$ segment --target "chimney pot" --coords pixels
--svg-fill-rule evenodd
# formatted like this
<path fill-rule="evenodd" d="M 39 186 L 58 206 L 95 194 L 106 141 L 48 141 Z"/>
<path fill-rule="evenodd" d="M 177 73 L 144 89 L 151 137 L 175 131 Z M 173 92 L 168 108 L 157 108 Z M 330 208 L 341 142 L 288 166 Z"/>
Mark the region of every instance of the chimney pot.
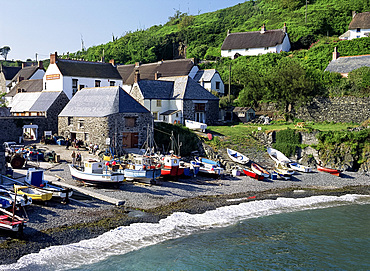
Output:
<path fill-rule="evenodd" d="M 50 64 L 55 64 L 56 63 L 58 59 L 57 52 L 53 53 L 55 54 L 50 54 Z"/>
<path fill-rule="evenodd" d="M 331 55 L 333 55 L 333 59 L 332 60 L 334 61 L 338 59 L 339 55 L 339 53 L 337 51 L 337 47 L 335 47 L 334 50 L 333 54 Z"/>
<path fill-rule="evenodd" d="M 286 23 L 284 23 L 283 30 L 284 33 L 287 33 L 287 28 Z"/>
<path fill-rule="evenodd" d="M 135 62 L 135 67 L 139 67 L 141 64 L 141 62 Z"/>
<path fill-rule="evenodd" d="M 108 62 L 111 64 L 114 66 L 115 66 L 115 61 L 116 60 L 112 59 Z"/>
<path fill-rule="evenodd" d="M 39 69 L 43 69 L 44 68 L 43 63 L 43 61 L 38 61 L 38 65 Z"/>
<path fill-rule="evenodd" d="M 352 13 L 352 17 L 354 18 L 356 14 L 356 11 L 353 10 Z"/>
<path fill-rule="evenodd" d="M 26 62 L 22 62 L 22 69 L 26 67 L 27 67 L 27 63 Z"/>
<path fill-rule="evenodd" d="M 265 24 L 263 24 L 263 27 L 262 25 L 260 33 L 263 34 L 265 33 L 266 29 Z"/>

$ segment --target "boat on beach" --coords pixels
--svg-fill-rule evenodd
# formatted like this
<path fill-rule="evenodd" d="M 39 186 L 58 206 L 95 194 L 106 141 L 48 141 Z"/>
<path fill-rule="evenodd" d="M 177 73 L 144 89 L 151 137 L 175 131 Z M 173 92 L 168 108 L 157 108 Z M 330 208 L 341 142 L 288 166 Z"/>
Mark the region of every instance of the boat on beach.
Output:
<path fill-rule="evenodd" d="M 160 158 L 160 162 L 162 163 L 161 174 L 164 177 L 178 177 L 184 174 L 185 166 L 186 165 L 180 165 L 181 160 L 179 156 L 175 155 L 172 153 L 165 155 Z"/>
<path fill-rule="evenodd" d="M 32 198 L 33 201 L 47 201 L 51 200 L 52 196 L 53 196 L 52 192 L 47 191 L 34 187 L 22 185 L 14 185 L 14 190 L 17 194 L 21 195 L 25 195 L 28 197 Z"/>
<path fill-rule="evenodd" d="M 15 207 L 23 207 L 28 206 L 32 204 L 32 198 L 31 198 L 26 195 L 21 195 L 13 192 L 3 187 L 0 187 L 0 206 L 5 209 L 10 208 L 15 205 Z"/>
<path fill-rule="evenodd" d="M 269 147 L 268 149 L 267 147 L 267 151 L 272 160 L 276 161 L 274 162 L 277 163 L 288 163 L 286 164 L 293 162 L 281 152 L 275 149 Z"/>
<path fill-rule="evenodd" d="M 9 231 L 23 233 L 23 230 L 26 225 L 26 219 L 20 217 L 11 212 L 8 211 L 2 208 L 0 208 L 0 229 L 9 230 Z"/>
<path fill-rule="evenodd" d="M 289 163 L 288 165 L 292 170 L 302 172 L 309 173 L 307 172 L 312 172 L 312 168 L 307 166 L 302 165 L 298 163 Z"/>
<path fill-rule="evenodd" d="M 183 176 L 184 175 L 186 177 L 197 177 L 195 176 L 199 173 L 200 167 L 200 166 L 194 163 L 190 163 L 182 161 L 180 161 L 180 166 L 184 168 Z"/>
<path fill-rule="evenodd" d="M 196 165 L 199 165 L 199 172 L 204 174 L 211 175 L 217 177 L 221 176 L 223 174 L 224 170 L 218 161 L 214 161 L 203 157 L 195 157 L 195 161 L 190 162 Z"/>
<path fill-rule="evenodd" d="M 251 169 L 245 168 L 242 169 L 244 174 L 247 176 L 251 177 L 258 180 L 263 180 L 264 178 L 264 176 L 259 174 L 258 174 Z"/>
<path fill-rule="evenodd" d="M 252 163 L 251 166 L 251 170 L 257 174 L 260 175 L 264 176 L 266 178 L 270 177 L 270 173 L 259 165 L 255 163 Z"/>
<path fill-rule="evenodd" d="M 246 164 L 249 162 L 249 158 L 241 153 L 231 149 L 227 148 L 227 153 L 230 159 L 235 162 L 245 165 Z"/>
<path fill-rule="evenodd" d="M 126 164 L 123 170 L 118 170 L 118 173 L 122 171 L 126 180 L 131 181 L 135 180 L 140 181 L 147 183 L 155 184 L 160 176 L 161 174 L 161 165 L 154 162 L 152 158 L 144 155 L 135 155 L 132 163 Z"/>
<path fill-rule="evenodd" d="M 78 167 L 74 165 L 70 164 L 68 165 L 73 179 L 76 179 L 85 183 L 96 185 L 101 185 L 118 184 L 124 181 L 124 174 L 120 172 L 115 172 L 108 169 L 108 166 L 109 162 L 102 162 L 94 160 L 88 160 L 83 163 L 84 167 Z"/>
<path fill-rule="evenodd" d="M 294 174 L 294 171 L 289 168 L 285 165 L 281 163 L 277 163 L 274 168 L 274 173 L 275 173 L 280 177 L 286 180 L 290 180 L 292 175 Z"/>
<path fill-rule="evenodd" d="M 207 124 L 194 121 L 190 120 L 185 120 L 185 126 L 190 129 L 193 130 L 202 130 L 200 131 L 205 132 L 206 128 L 207 128 Z"/>
<path fill-rule="evenodd" d="M 340 171 L 336 169 L 329 168 L 318 165 L 317 166 L 317 170 L 322 172 L 326 172 L 339 177 L 341 172 L 342 171 Z"/>

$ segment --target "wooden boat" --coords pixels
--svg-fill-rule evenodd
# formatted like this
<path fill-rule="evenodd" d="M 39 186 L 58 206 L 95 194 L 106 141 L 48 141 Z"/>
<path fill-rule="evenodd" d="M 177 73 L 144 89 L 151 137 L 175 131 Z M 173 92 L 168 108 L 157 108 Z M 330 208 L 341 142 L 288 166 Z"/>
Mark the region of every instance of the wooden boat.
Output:
<path fill-rule="evenodd" d="M 231 149 L 227 148 L 227 153 L 231 160 L 238 163 L 243 164 L 245 164 L 249 162 L 249 158 L 241 153 Z"/>
<path fill-rule="evenodd" d="M 192 164 L 199 165 L 199 172 L 204 174 L 211 175 L 217 177 L 222 175 L 224 171 L 225 170 L 221 167 L 219 162 L 217 161 L 215 161 L 205 158 L 196 157 L 195 159 L 196 160 L 191 162 Z"/>
<path fill-rule="evenodd" d="M 27 174 L 25 178 L 25 184 L 29 186 L 34 187 L 41 189 L 46 192 L 51 192 L 53 196 L 51 197 L 54 198 L 61 199 L 63 203 L 64 202 L 68 204 L 69 200 L 73 193 L 73 189 L 65 188 L 53 185 L 44 179 L 44 171 L 41 169 L 29 168 L 27 172 Z"/>
<path fill-rule="evenodd" d="M 270 175 L 270 173 L 259 165 L 255 163 L 252 163 L 251 166 L 251 170 L 259 175 L 261 175 L 265 177 L 266 178 L 268 178 Z"/>
<path fill-rule="evenodd" d="M 264 178 L 264 176 L 256 173 L 253 171 L 252 170 L 252 169 L 243 168 L 243 173 L 247 176 L 251 177 L 258 180 L 263 180 Z"/>
<path fill-rule="evenodd" d="M 47 201 L 51 199 L 53 195 L 52 192 L 45 191 L 41 189 L 29 186 L 15 185 L 14 186 L 14 190 L 17 194 L 21 195 L 25 195 L 28 197 L 32 198 L 33 201 Z"/>
<path fill-rule="evenodd" d="M 200 131 L 205 132 L 206 128 L 207 128 L 207 124 L 194 121 L 190 120 L 185 120 L 185 126 L 190 129 L 195 130 L 202 130 Z"/>
<path fill-rule="evenodd" d="M 10 231 L 22 233 L 27 221 L 25 219 L 18 216 L 2 208 L 0 208 L 0 229 L 8 230 Z"/>
<path fill-rule="evenodd" d="M 267 151 L 269 155 L 275 162 L 276 163 L 291 163 L 292 161 L 288 158 L 281 152 L 275 149 L 269 147 L 268 149 L 267 147 Z"/>
<path fill-rule="evenodd" d="M 124 181 L 124 174 L 121 172 L 114 172 L 108 169 L 109 162 L 102 162 L 94 160 L 88 160 L 83 163 L 84 167 L 79 167 L 69 164 L 70 172 L 73 178 L 83 182 L 95 185 L 103 185 L 116 184 L 120 183 Z"/>
<path fill-rule="evenodd" d="M 150 157 L 142 155 L 136 155 L 135 154 L 133 163 L 126 165 L 123 171 L 124 176 L 126 180 L 135 180 L 142 181 L 142 182 L 155 184 L 157 179 L 160 177 L 161 173 L 161 165 L 159 164 L 154 163 L 153 159 Z"/>
<path fill-rule="evenodd" d="M 302 172 L 312 172 L 312 168 L 307 166 L 302 165 L 298 163 L 289 163 L 288 165 L 292 170 Z"/>
<path fill-rule="evenodd" d="M 325 167 L 318 165 L 317 166 L 317 170 L 322 172 L 326 172 L 339 177 L 341 172 L 339 170 Z"/>
<path fill-rule="evenodd" d="M 274 169 L 274 173 L 275 173 L 280 177 L 286 180 L 289 180 L 294 173 L 294 171 L 287 167 L 283 164 L 281 163 L 279 163 L 275 165 Z"/>
<path fill-rule="evenodd" d="M 0 203 L 3 208 L 9 208 L 14 205 L 14 201 L 16 207 L 22 207 L 29 206 L 31 203 L 32 205 L 32 198 L 29 197 L 25 195 L 22 196 L 7 189 L 1 188 L 0 191 Z M 10 204 L 12 206 L 7 206 Z"/>

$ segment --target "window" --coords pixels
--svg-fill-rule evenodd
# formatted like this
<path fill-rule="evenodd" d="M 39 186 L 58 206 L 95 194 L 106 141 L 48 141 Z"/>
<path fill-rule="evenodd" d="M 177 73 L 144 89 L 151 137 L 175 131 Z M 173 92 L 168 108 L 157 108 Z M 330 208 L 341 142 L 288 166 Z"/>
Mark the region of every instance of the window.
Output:
<path fill-rule="evenodd" d="M 217 81 L 216 84 L 216 89 L 219 90 L 220 88 L 220 82 Z"/>
<path fill-rule="evenodd" d="M 161 103 L 162 101 L 161 100 L 157 100 L 156 103 L 157 107 L 161 107 L 162 106 Z"/>
<path fill-rule="evenodd" d="M 248 51 L 249 49 L 250 48 L 245 48 L 245 51 Z"/>
<path fill-rule="evenodd" d="M 45 81 L 45 85 L 44 89 L 46 90 L 47 89 L 47 85 Z"/>
<path fill-rule="evenodd" d="M 68 126 L 73 126 L 73 117 L 68 117 Z"/>
<path fill-rule="evenodd" d="M 135 127 L 136 122 L 136 118 L 134 117 L 125 117 L 125 126 L 128 127 Z"/>
<path fill-rule="evenodd" d="M 110 81 L 110 86 L 115 86 L 115 81 Z"/>
<path fill-rule="evenodd" d="M 84 128 L 84 120 L 79 120 L 78 124 L 78 128 L 80 129 Z"/>
<path fill-rule="evenodd" d="M 356 30 L 357 33 L 360 33 L 361 31 L 360 27 L 359 29 L 358 27 Z"/>
<path fill-rule="evenodd" d="M 269 48 L 270 47 L 265 47 L 264 50 L 268 50 Z"/>
<path fill-rule="evenodd" d="M 157 120 L 158 120 L 158 112 L 153 112 L 152 114 L 154 119 Z"/>
<path fill-rule="evenodd" d="M 228 51 L 230 54 L 231 50 L 231 49 L 229 49 Z"/>
<path fill-rule="evenodd" d="M 89 135 L 90 134 L 86 133 L 84 135 L 84 140 L 85 142 L 89 141 Z"/>
<path fill-rule="evenodd" d="M 72 95 L 74 95 L 78 90 L 78 79 L 72 79 Z"/>
<path fill-rule="evenodd" d="M 195 111 L 198 112 L 204 112 L 205 110 L 205 104 L 203 103 L 197 103 L 199 104 L 195 104 Z"/>
<path fill-rule="evenodd" d="M 100 85 L 101 81 L 99 80 L 95 80 L 95 87 L 100 87 Z"/>

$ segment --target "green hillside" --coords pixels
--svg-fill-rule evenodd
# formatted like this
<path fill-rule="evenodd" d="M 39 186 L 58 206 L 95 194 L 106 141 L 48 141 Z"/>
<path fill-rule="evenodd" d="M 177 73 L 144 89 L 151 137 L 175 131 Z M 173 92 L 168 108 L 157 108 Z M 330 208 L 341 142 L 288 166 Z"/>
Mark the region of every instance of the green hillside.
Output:
<path fill-rule="evenodd" d="M 118 63 L 128 64 L 140 61 L 144 63 L 152 62 L 164 59 L 171 59 L 182 53 L 187 44 L 186 56 L 204 59 L 214 59 L 220 56 L 220 48 L 228 30 L 232 32 L 259 30 L 264 22 L 268 29 L 277 29 L 283 27 L 284 21 L 287 25 L 289 36 L 295 49 L 304 48 L 323 36 L 337 36 L 342 34 L 346 31 L 352 17 L 352 10 L 359 12 L 370 11 L 369 0 L 309 0 L 306 13 L 306 0 L 258 0 L 256 1 L 247 1 L 232 7 L 195 16 L 189 16 L 185 13 L 178 11 L 173 15 L 165 25 L 156 25 L 144 30 L 139 30 L 128 33 L 122 37 L 118 38 L 113 37 L 113 41 L 106 44 L 91 47 L 86 50 L 69 54 L 69 57 L 94 61 L 100 60 L 104 52 L 105 60 L 113 59 Z"/>

